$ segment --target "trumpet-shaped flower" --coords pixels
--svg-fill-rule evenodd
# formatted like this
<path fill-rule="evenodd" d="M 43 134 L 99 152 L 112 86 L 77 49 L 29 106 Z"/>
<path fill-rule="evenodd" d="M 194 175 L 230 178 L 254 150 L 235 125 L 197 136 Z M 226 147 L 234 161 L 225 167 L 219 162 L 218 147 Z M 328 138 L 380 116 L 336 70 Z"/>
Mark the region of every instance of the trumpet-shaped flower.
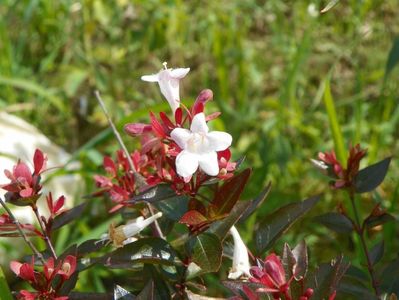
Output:
<path fill-rule="evenodd" d="M 133 237 L 140 232 L 149 225 L 162 216 L 162 212 L 158 212 L 158 213 L 146 219 L 139 217 L 133 221 L 125 225 L 122 225 L 115 228 L 113 224 L 111 224 L 107 238 L 109 238 L 113 242 L 116 247 L 122 247 L 128 243 L 134 241 Z"/>
<path fill-rule="evenodd" d="M 174 69 L 170 68 L 166 68 L 166 63 L 164 63 L 165 68 L 156 74 L 150 75 L 145 75 L 140 78 L 144 81 L 151 82 L 158 82 L 161 92 L 167 100 L 174 113 L 180 105 L 179 86 L 179 81 L 186 76 L 190 69 L 191 68 L 178 68 Z"/>
<path fill-rule="evenodd" d="M 242 276 L 250 277 L 250 268 L 248 252 L 246 246 L 240 236 L 235 226 L 231 226 L 230 233 L 232 235 L 234 243 L 233 262 L 232 267 L 228 276 L 229 279 L 238 279 Z"/>
<path fill-rule="evenodd" d="M 204 113 L 199 113 L 194 116 L 191 125 L 190 130 L 182 128 L 175 128 L 171 133 L 171 137 L 182 150 L 176 157 L 176 170 L 178 174 L 184 178 L 190 178 L 199 167 L 207 174 L 211 176 L 216 176 L 219 172 L 219 166 L 216 152 L 225 150 L 232 144 L 232 136 L 228 133 L 217 131 L 210 132 L 206 122 Z"/>

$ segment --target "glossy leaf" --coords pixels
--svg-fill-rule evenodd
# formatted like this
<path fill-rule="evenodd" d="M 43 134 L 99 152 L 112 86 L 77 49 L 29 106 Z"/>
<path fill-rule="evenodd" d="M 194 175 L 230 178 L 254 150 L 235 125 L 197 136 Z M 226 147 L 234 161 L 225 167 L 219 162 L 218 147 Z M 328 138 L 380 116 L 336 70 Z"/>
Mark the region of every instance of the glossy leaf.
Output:
<path fill-rule="evenodd" d="M 322 224 L 328 228 L 338 233 L 349 233 L 353 231 L 353 225 L 351 221 L 345 216 L 339 213 L 334 212 L 330 212 L 316 217 L 315 218 L 316 221 Z"/>
<path fill-rule="evenodd" d="M 189 246 L 191 254 L 191 261 L 201 268 L 200 273 L 215 272 L 219 269 L 222 259 L 222 253 L 223 251 L 221 243 L 219 239 L 216 235 L 209 233 L 202 233 L 193 237 L 189 242 Z"/>
<path fill-rule="evenodd" d="M 135 296 L 131 294 L 131 293 L 120 286 L 119 285 L 115 285 L 114 290 L 114 295 L 113 299 L 116 300 L 134 300 L 135 298 Z"/>
<path fill-rule="evenodd" d="M 138 263 L 164 264 L 169 265 L 175 265 L 181 263 L 174 250 L 165 240 L 158 238 L 143 238 L 136 241 L 114 251 L 98 259 L 97 262 L 100 262 L 112 268 L 129 268 Z"/>
<path fill-rule="evenodd" d="M 339 284 L 339 292 L 342 298 L 343 299 L 352 298 L 357 299 L 378 300 L 378 299 L 369 289 L 366 284 L 367 284 L 368 279 L 367 277 L 366 281 L 362 281 L 357 278 L 353 277 L 354 276 L 345 275 L 341 280 Z"/>
<path fill-rule="evenodd" d="M 227 217 L 221 220 L 215 221 L 210 227 L 207 231 L 208 232 L 212 233 L 218 236 L 220 240 L 223 240 L 226 236 L 231 227 L 237 222 L 245 211 L 247 211 L 249 206 L 250 206 L 251 202 L 247 201 L 241 201 L 237 203 L 236 204 Z"/>
<path fill-rule="evenodd" d="M 304 278 L 306 275 L 308 268 L 308 256 L 306 243 L 303 239 L 293 250 L 292 252 L 296 262 L 294 269 L 294 274 L 296 279 Z"/>
<path fill-rule="evenodd" d="M 329 297 L 333 292 L 337 290 L 338 284 L 341 279 L 349 267 L 350 264 L 343 261 L 343 257 L 341 256 L 334 260 L 330 263 L 326 263 L 319 266 L 315 272 L 313 276 L 308 276 L 308 281 L 307 286 L 314 289 L 314 293 L 312 298 L 317 299 L 329 299 Z"/>
<path fill-rule="evenodd" d="M 379 202 L 373 209 L 369 216 L 364 220 L 363 225 L 363 229 L 367 228 L 370 229 L 377 226 L 381 225 L 387 222 L 396 220 L 395 217 L 386 212 L 385 209 L 381 208 L 381 204 Z"/>
<path fill-rule="evenodd" d="M 239 221 L 241 223 L 245 222 L 252 214 L 264 201 L 267 197 L 271 190 L 271 182 L 268 183 L 268 184 L 256 198 L 251 201 L 251 203 L 240 218 Z"/>
<path fill-rule="evenodd" d="M 375 164 L 369 166 L 359 171 L 359 172 L 355 178 L 355 189 L 357 193 L 363 193 L 372 191 L 380 185 L 386 176 L 391 159 L 391 157 L 389 157 Z"/>
<path fill-rule="evenodd" d="M 178 196 L 177 197 L 175 193 L 171 198 L 166 198 L 168 199 L 158 201 L 153 204 L 157 209 L 163 213 L 163 217 L 165 217 L 171 220 L 175 221 L 179 221 L 182 217 L 187 211 L 188 210 L 188 206 L 189 198 L 184 195 Z"/>
<path fill-rule="evenodd" d="M 83 203 L 55 217 L 52 226 L 52 230 L 58 229 L 59 228 L 67 224 L 80 217 L 80 216 L 85 208 L 87 203 Z"/>
<path fill-rule="evenodd" d="M 191 210 L 189 211 L 183 215 L 179 222 L 190 226 L 196 226 L 208 221 L 208 220 L 206 217 L 196 210 Z"/>
<path fill-rule="evenodd" d="M 168 185 L 164 184 L 160 184 L 160 185 L 155 186 L 135 196 L 127 202 L 133 204 L 137 202 L 142 202 L 155 203 L 155 202 L 167 199 L 174 197 L 176 197 L 176 194 L 174 190 Z"/>
<path fill-rule="evenodd" d="M 242 193 L 251 173 L 251 169 L 248 168 L 243 171 L 237 175 L 228 180 L 218 189 L 212 202 L 212 205 L 216 208 L 215 211 L 216 215 L 221 215 L 229 213 L 239 199 Z"/>
<path fill-rule="evenodd" d="M 378 243 L 370 250 L 370 258 L 372 265 L 374 265 L 378 263 L 380 261 L 384 254 L 384 241 L 382 241 Z"/>
<path fill-rule="evenodd" d="M 258 253 L 262 253 L 266 250 L 272 247 L 275 242 L 288 228 L 307 212 L 320 200 L 320 196 L 315 196 L 301 202 L 290 203 L 278 209 L 272 213 L 264 217 L 264 221 L 260 223 L 259 227 L 256 231 L 256 244 Z"/>

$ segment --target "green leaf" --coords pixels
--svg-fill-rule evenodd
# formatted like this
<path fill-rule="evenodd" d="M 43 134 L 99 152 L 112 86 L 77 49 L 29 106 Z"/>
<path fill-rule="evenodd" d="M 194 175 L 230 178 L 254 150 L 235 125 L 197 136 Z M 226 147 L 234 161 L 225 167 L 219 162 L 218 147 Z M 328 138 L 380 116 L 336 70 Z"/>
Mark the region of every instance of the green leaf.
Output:
<path fill-rule="evenodd" d="M 340 0 L 333 0 L 329 1 L 325 7 L 319 12 L 324 13 L 325 13 L 332 9 L 334 6 L 338 4 Z"/>
<path fill-rule="evenodd" d="M 282 207 L 270 214 L 264 217 L 264 221 L 260 223 L 258 230 L 256 230 L 256 244 L 258 253 L 262 253 L 266 250 L 271 248 L 278 238 L 294 223 L 307 212 L 320 200 L 320 196 L 315 196 L 301 202 L 297 202 L 291 203 Z"/>
<path fill-rule="evenodd" d="M 158 201 L 153 204 L 157 209 L 163 213 L 163 216 L 171 220 L 175 221 L 179 221 L 186 212 L 187 212 L 188 208 L 189 199 L 186 195 L 176 196 L 176 193 L 173 197 Z"/>
<path fill-rule="evenodd" d="M 0 266 L 0 295 L 1 300 L 13 300 L 13 298 L 7 282 L 2 269 Z"/>
<path fill-rule="evenodd" d="M 359 171 L 355 179 L 355 189 L 357 193 L 363 193 L 372 191 L 380 185 L 384 179 L 387 173 L 391 159 L 391 157 L 389 157 L 379 162 L 369 166 Z"/>
<path fill-rule="evenodd" d="M 215 272 L 219 270 L 222 260 L 222 256 L 223 250 L 222 245 L 219 239 L 216 235 L 209 233 L 203 233 L 193 237 L 189 240 L 188 244 L 191 254 L 191 261 L 197 265 L 201 270 L 198 272 L 202 274 L 210 272 Z"/>
<path fill-rule="evenodd" d="M 133 204 L 137 202 L 143 202 L 154 203 L 158 201 L 169 199 L 177 196 L 175 191 L 168 185 L 164 184 L 160 184 L 153 187 L 135 196 L 127 202 Z"/>
<path fill-rule="evenodd" d="M 333 137 L 336 152 L 338 160 L 345 166 L 346 164 L 346 152 L 344 144 L 344 141 L 338 119 L 333 98 L 331 92 L 330 84 L 330 80 L 328 77 L 325 81 L 325 85 L 324 96 L 323 98 L 327 113 L 331 132 Z"/>
<path fill-rule="evenodd" d="M 220 240 L 224 240 L 227 234 L 230 229 L 240 218 L 245 211 L 247 211 L 248 207 L 250 206 L 251 202 L 247 201 L 241 201 L 237 203 L 236 204 L 227 217 L 221 220 L 215 221 L 210 227 L 207 231 L 208 232 L 212 233 L 218 236 Z"/>
<path fill-rule="evenodd" d="M 181 263 L 174 249 L 170 246 L 168 242 L 159 238 L 143 238 L 136 241 L 114 251 L 96 260 L 112 268 L 130 268 L 139 263 L 163 264 L 168 265 L 179 265 Z"/>
<path fill-rule="evenodd" d="M 384 251 L 384 241 L 382 241 L 378 243 L 370 250 L 370 258 L 372 265 L 374 265 L 378 263 L 381 259 L 383 257 Z"/>
<path fill-rule="evenodd" d="M 78 218 L 83 212 L 87 204 L 88 203 L 83 203 L 79 205 L 55 217 L 52 226 L 52 230 L 54 230 L 58 229 L 63 226 Z"/>
<path fill-rule="evenodd" d="M 217 191 L 213 200 L 211 204 L 215 207 L 215 212 L 217 216 L 220 216 L 229 213 L 239 199 L 242 193 L 251 173 L 251 169 L 248 168 L 226 181 Z"/>
<path fill-rule="evenodd" d="M 386 79 L 389 75 L 395 66 L 398 64 L 399 60 L 399 37 L 396 37 L 393 43 L 389 53 L 387 63 L 386 62 L 385 74 L 384 79 Z"/>
<path fill-rule="evenodd" d="M 271 183 L 270 181 L 267 185 L 258 196 L 254 199 L 249 202 L 251 203 L 240 218 L 239 221 L 239 223 L 241 223 L 245 222 L 248 218 L 248 217 L 252 215 L 252 214 L 264 201 L 267 197 L 271 190 Z"/>
<path fill-rule="evenodd" d="M 330 212 L 316 217 L 314 219 L 318 222 L 330 229 L 338 233 L 349 233 L 353 231 L 353 227 L 352 223 L 349 218 L 339 213 L 334 212 Z"/>

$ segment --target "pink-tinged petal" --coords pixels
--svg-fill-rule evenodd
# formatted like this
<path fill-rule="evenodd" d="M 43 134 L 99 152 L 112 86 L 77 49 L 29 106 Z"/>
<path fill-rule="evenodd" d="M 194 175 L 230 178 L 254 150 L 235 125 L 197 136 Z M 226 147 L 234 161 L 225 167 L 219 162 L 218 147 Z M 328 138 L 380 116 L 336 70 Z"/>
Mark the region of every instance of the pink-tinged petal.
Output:
<path fill-rule="evenodd" d="M 22 267 L 22 263 L 21 263 L 17 261 L 11 261 L 10 264 L 10 269 L 18 276 L 19 276 L 21 267 Z"/>
<path fill-rule="evenodd" d="M 30 170 L 28 166 L 24 163 L 18 163 L 14 168 L 13 175 L 14 173 L 15 178 L 17 178 L 17 180 L 21 180 L 22 178 L 26 180 L 28 184 L 31 184 L 32 182 L 32 175 Z"/>
<path fill-rule="evenodd" d="M 141 80 L 148 82 L 158 82 L 159 78 L 158 74 L 147 75 L 141 76 Z"/>
<path fill-rule="evenodd" d="M 171 69 L 170 72 L 170 76 L 177 79 L 181 79 L 185 77 L 188 73 L 190 70 L 190 68 L 177 68 L 175 69 Z"/>
<path fill-rule="evenodd" d="M 286 283 L 285 272 L 284 268 L 279 258 L 273 253 L 268 256 L 267 256 L 265 260 L 265 264 L 264 268 L 265 270 L 274 282 L 279 286 L 281 286 Z"/>
<path fill-rule="evenodd" d="M 24 290 L 22 290 L 19 292 L 18 299 L 29 300 L 35 300 L 36 298 L 36 294 L 38 293 L 32 293 L 28 291 Z"/>
<path fill-rule="evenodd" d="M 56 214 L 63 206 L 65 202 L 65 196 L 60 196 L 56 202 L 54 208 L 54 213 Z"/>
<path fill-rule="evenodd" d="M 207 102 L 213 99 L 213 94 L 212 90 L 209 89 L 205 89 L 204 91 L 203 89 L 197 97 L 192 109 L 193 114 L 195 115 L 199 113 L 203 112 L 204 107 L 206 103 Z"/>
<path fill-rule="evenodd" d="M 209 146 L 212 150 L 217 151 L 221 151 L 225 150 L 231 145 L 232 141 L 232 136 L 229 134 L 225 132 L 218 131 L 214 131 L 207 134 L 207 138 L 209 142 Z"/>
<path fill-rule="evenodd" d="M 129 123 L 131 124 L 126 124 L 124 127 L 124 131 L 128 134 L 135 137 L 135 136 L 139 136 L 145 133 L 147 133 L 152 131 L 152 126 L 148 124 L 138 123 Z"/>
<path fill-rule="evenodd" d="M 31 188 L 27 188 L 25 189 L 20 191 L 20 193 L 19 193 L 21 197 L 25 198 L 29 197 L 33 195 L 33 189 Z"/>
<path fill-rule="evenodd" d="M 186 149 L 187 147 L 187 143 L 192 136 L 192 134 L 190 130 L 182 128 L 177 128 L 173 129 L 170 135 L 171 135 L 171 137 L 177 144 L 181 149 Z"/>
<path fill-rule="evenodd" d="M 204 113 L 198 113 L 200 114 L 196 114 L 193 119 L 191 125 L 190 130 L 195 133 L 208 133 L 209 129 L 206 123 Z"/>
<path fill-rule="evenodd" d="M 184 178 L 192 176 L 197 169 L 199 164 L 198 160 L 198 156 L 187 151 L 183 150 L 176 158 L 176 170 L 179 175 Z"/>
<path fill-rule="evenodd" d="M 207 174 L 211 176 L 215 176 L 218 175 L 219 171 L 219 167 L 217 159 L 217 153 L 215 152 L 208 152 L 210 153 L 206 153 L 199 155 L 199 165 L 202 170 Z"/>

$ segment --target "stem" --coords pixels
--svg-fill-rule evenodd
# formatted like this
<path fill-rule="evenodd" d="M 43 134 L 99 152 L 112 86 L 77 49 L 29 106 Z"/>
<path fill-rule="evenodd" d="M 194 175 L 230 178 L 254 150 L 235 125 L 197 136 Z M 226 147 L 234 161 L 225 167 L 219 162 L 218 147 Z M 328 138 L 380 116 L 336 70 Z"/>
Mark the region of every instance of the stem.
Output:
<path fill-rule="evenodd" d="M 9 216 L 13 221 L 22 237 L 31 249 L 33 253 L 37 256 L 44 266 L 45 262 L 45 261 L 42 255 L 36 248 L 33 244 L 28 238 L 24 232 L 19 221 L 17 220 L 2 198 L 0 198 L 0 203 L 4 209 L 5 209 Z"/>
<path fill-rule="evenodd" d="M 96 98 L 100 105 L 114 134 L 119 144 L 126 156 L 130 167 L 138 187 L 144 186 L 145 184 L 143 177 L 137 172 L 132 160 L 130 154 L 125 145 L 117 129 L 112 120 L 98 90 L 94 92 Z M 154 224 L 154 228 L 157 234 L 160 238 L 165 239 L 161 229 L 157 220 L 155 220 L 153 224 Z M 155 215 L 154 214 L 153 210 L 150 204 L 146 202 L 146 204 L 151 216 Z"/>
<path fill-rule="evenodd" d="M 375 277 L 374 270 L 371 260 L 370 255 L 364 236 L 364 229 L 361 227 L 360 222 L 359 214 L 356 205 L 354 197 L 354 193 L 353 191 L 349 191 L 350 200 L 351 202 L 355 217 L 356 223 L 356 232 L 360 238 L 362 246 L 363 251 L 366 257 L 367 263 L 367 268 L 370 275 L 371 281 L 372 286 L 378 299 L 380 299 L 380 293 L 378 283 Z"/>
<path fill-rule="evenodd" d="M 37 206 L 34 204 L 32 207 L 33 210 L 38 221 L 43 234 L 44 239 L 48 249 L 49 249 L 54 259 L 57 259 L 57 256 L 51 241 L 46 229 L 45 228 L 41 219 L 40 216 Z"/>

